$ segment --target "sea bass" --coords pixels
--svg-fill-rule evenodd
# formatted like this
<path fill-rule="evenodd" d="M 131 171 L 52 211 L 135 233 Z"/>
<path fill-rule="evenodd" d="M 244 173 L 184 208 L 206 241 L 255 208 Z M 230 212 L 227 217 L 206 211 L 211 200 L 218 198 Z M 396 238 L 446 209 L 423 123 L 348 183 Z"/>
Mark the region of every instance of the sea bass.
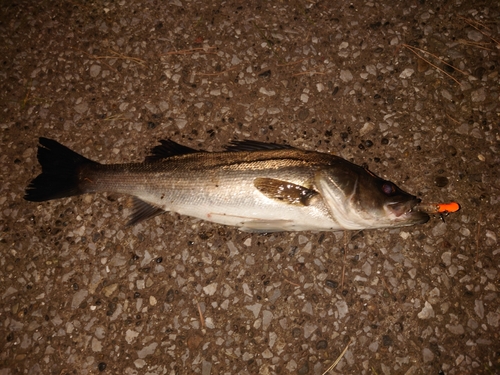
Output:
<path fill-rule="evenodd" d="M 83 194 L 101 192 L 123 193 L 133 196 L 133 212 L 127 224 L 131 225 L 165 212 L 170 211 L 225 225 L 235 226 L 244 231 L 256 232 L 356 230 L 408 226 L 427 222 L 430 215 L 415 209 L 421 200 L 403 191 L 393 183 L 378 177 L 367 169 L 334 155 L 297 149 L 290 146 L 249 141 L 235 141 L 222 152 L 206 152 L 193 149 L 168 140 L 161 140 L 143 163 L 103 164 L 88 159 L 53 140 L 41 137 L 37 155 L 43 171 L 27 186 L 24 198 L 29 201 L 40 202 Z"/>

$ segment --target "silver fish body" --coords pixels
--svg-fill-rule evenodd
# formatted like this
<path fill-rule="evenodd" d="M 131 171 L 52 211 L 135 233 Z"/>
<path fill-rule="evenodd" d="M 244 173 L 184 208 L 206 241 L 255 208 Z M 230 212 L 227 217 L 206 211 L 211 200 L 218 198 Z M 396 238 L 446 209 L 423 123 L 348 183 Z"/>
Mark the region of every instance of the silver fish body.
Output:
<path fill-rule="evenodd" d="M 300 150 L 287 146 L 248 141 L 235 143 L 222 152 L 211 153 L 194 150 L 171 141 L 164 141 L 152 150 L 152 155 L 143 163 L 105 165 L 94 162 L 47 138 L 41 138 L 38 156 L 43 173 L 33 180 L 26 190 L 25 200 L 42 201 L 80 194 L 99 192 L 115 192 L 134 196 L 134 210 L 129 224 L 133 224 L 166 211 L 171 211 L 221 224 L 237 226 L 240 230 L 262 232 L 314 230 L 318 231 L 351 230 L 405 226 L 423 223 L 430 219 L 427 214 L 412 209 L 421 201 L 363 168 L 334 155 Z"/>

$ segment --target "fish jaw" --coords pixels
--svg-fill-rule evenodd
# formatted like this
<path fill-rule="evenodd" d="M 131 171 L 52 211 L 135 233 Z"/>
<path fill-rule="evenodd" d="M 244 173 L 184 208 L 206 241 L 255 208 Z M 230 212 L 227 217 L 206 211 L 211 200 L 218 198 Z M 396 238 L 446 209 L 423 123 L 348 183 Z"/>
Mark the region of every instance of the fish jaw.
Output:
<path fill-rule="evenodd" d="M 383 206 L 387 217 L 393 222 L 398 224 L 394 226 L 408 226 L 426 223 L 431 217 L 426 213 L 415 209 L 421 201 L 420 199 L 414 197 L 406 202 L 400 203 L 402 202 L 389 203 Z"/>

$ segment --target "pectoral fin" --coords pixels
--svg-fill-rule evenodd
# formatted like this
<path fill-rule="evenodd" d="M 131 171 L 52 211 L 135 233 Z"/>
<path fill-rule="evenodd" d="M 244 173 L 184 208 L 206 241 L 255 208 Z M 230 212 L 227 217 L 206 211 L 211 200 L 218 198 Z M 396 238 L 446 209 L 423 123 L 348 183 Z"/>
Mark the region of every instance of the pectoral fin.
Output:
<path fill-rule="evenodd" d="M 312 198 L 319 193 L 314 190 L 290 182 L 269 178 L 256 178 L 254 181 L 254 186 L 263 194 L 267 197 L 287 204 L 303 206 L 308 206 Z"/>

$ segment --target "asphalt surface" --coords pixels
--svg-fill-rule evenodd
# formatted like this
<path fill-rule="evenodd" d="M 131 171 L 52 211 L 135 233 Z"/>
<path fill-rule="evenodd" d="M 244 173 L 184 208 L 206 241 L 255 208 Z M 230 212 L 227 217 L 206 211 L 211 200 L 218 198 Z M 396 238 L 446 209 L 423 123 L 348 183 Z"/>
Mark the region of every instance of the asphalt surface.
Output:
<path fill-rule="evenodd" d="M 331 374 L 500 374 L 500 269 L 500 114 L 499 97 L 500 7 L 497 1 L 340 1 L 209 2 L 193 1 L 21 1 L 0 4 L 0 104 L 0 250 L 0 375 L 27 374 L 322 374 L 340 357 Z M 40 203 L 23 201 L 24 188 L 41 171 L 35 156 L 39 136 L 55 139 L 89 158 L 104 163 L 141 162 L 160 139 L 170 139 L 190 147 L 213 151 L 220 150 L 232 140 L 254 140 L 289 144 L 299 148 L 334 153 L 369 169 L 428 202 L 460 202 L 461 211 L 414 227 L 346 233 L 300 233 L 252 234 L 174 214 L 165 214 L 132 227 L 124 226 L 131 211 L 131 198 L 116 194 L 95 194 Z"/>

